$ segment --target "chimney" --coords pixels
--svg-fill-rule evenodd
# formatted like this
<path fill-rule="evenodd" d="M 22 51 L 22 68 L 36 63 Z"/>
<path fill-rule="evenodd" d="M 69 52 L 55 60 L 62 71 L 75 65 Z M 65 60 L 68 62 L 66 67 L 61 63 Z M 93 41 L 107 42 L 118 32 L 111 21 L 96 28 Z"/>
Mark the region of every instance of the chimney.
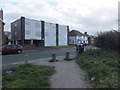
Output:
<path fill-rule="evenodd" d="M 83 33 L 86 35 L 87 35 L 87 32 Z"/>
<path fill-rule="evenodd" d="M 1 8 L 0 13 L 0 17 L 3 21 L 3 10 Z"/>

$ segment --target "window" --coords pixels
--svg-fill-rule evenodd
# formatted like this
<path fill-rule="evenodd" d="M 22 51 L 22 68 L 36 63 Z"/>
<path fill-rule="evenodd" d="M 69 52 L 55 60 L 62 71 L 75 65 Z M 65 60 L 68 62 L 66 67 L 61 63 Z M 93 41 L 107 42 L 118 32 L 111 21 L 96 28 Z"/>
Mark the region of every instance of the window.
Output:
<path fill-rule="evenodd" d="M 76 41 L 79 42 L 81 40 L 79 39 Z"/>
<path fill-rule="evenodd" d="M 17 22 L 15 22 L 15 27 L 17 27 Z"/>
<path fill-rule="evenodd" d="M 29 30 L 25 30 L 25 33 L 26 35 L 30 35 L 30 31 Z"/>
<path fill-rule="evenodd" d="M 17 35 L 17 32 L 15 32 L 15 35 Z"/>
<path fill-rule="evenodd" d="M 11 48 L 11 45 L 7 45 L 3 48 Z"/>
<path fill-rule="evenodd" d="M 17 46 L 16 45 L 12 45 L 12 48 L 17 48 Z"/>

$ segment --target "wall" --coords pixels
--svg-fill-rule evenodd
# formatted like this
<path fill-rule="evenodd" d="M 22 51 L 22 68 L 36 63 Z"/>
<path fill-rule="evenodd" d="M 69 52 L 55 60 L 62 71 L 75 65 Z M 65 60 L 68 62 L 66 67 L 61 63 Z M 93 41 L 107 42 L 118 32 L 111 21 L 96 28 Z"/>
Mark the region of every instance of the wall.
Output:
<path fill-rule="evenodd" d="M 78 45 L 82 43 L 84 43 L 85 39 L 85 37 L 83 36 L 70 36 L 69 39 L 69 44 L 76 45 L 77 44 Z"/>
<path fill-rule="evenodd" d="M 76 38 L 75 36 L 70 36 L 69 39 L 69 44 L 71 45 L 75 45 L 76 41 L 75 42 Z"/>
<path fill-rule="evenodd" d="M 77 41 L 76 39 L 77 44 L 80 44 L 84 42 L 84 37 L 82 36 L 77 36 Z"/>
<path fill-rule="evenodd" d="M 3 41 L 4 37 L 3 38 L 4 35 L 4 29 L 3 16 L 3 10 L 0 10 L 0 45 L 3 45 L 4 43 L 4 39 Z"/>
<path fill-rule="evenodd" d="M 88 44 L 88 38 L 89 37 L 85 36 L 85 43 Z"/>
<path fill-rule="evenodd" d="M 59 33 L 58 32 L 59 38 L 59 46 L 64 46 L 69 45 L 67 43 L 68 37 L 68 33 L 67 26 L 59 25 L 59 29 L 58 27 Z"/>
<path fill-rule="evenodd" d="M 32 39 L 35 40 L 41 40 L 41 21 L 34 20 L 25 18 L 25 39 L 28 40 Z"/>
<path fill-rule="evenodd" d="M 45 25 L 44 30 L 45 32 L 44 39 L 45 37 L 44 41 L 44 45 L 47 46 L 56 46 L 56 24 L 45 22 Z"/>
<path fill-rule="evenodd" d="M 2 29 L 3 25 L 2 21 L 0 21 L 0 45 L 4 44 L 3 43 L 3 27 Z"/>
<path fill-rule="evenodd" d="M 19 19 L 17 20 L 12 23 L 11 24 L 11 38 L 14 40 L 21 40 L 21 19 Z"/>

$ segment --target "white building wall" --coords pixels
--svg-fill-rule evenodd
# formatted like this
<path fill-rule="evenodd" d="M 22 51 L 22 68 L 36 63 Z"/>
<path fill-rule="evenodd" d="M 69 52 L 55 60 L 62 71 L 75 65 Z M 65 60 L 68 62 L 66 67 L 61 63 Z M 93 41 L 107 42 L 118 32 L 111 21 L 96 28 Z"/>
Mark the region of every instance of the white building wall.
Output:
<path fill-rule="evenodd" d="M 45 22 L 45 44 L 44 42 L 45 46 L 56 46 L 56 24 Z"/>
<path fill-rule="evenodd" d="M 59 29 L 59 36 L 58 34 L 59 40 L 59 46 L 67 46 L 68 44 L 67 45 L 68 36 L 67 38 L 68 35 L 67 26 L 59 25 L 58 31 Z"/>
<path fill-rule="evenodd" d="M 77 40 L 76 41 L 77 43 L 75 44 L 79 44 L 78 45 L 84 42 L 84 40 L 83 36 L 77 36 Z"/>
<path fill-rule="evenodd" d="M 35 40 L 41 40 L 41 22 L 36 20 L 29 19 L 25 18 L 25 39 L 28 40 L 34 39 Z"/>
<path fill-rule="evenodd" d="M 85 37 L 83 36 L 70 36 L 69 39 L 69 44 L 77 45 L 81 45 L 79 44 L 84 43 L 85 39 Z"/>
<path fill-rule="evenodd" d="M 89 37 L 85 36 L 85 43 L 88 44 L 88 38 Z"/>

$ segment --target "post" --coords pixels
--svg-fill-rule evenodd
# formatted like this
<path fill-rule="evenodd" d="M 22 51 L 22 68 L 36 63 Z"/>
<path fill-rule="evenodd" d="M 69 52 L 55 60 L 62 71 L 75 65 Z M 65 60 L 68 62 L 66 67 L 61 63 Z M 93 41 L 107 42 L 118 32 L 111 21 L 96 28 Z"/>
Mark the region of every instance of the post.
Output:
<path fill-rule="evenodd" d="M 31 39 L 31 45 L 33 45 L 33 39 Z"/>
<path fill-rule="evenodd" d="M 28 55 L 25 55 L 25 64 L 28 64 Z"/>
<path fill-rule="evenodd" d="M 69 52 L 66 52 L 66 54 L 65 59 L 68 60 L 69 60 Z"/>
<path fill-rule="evenodd" d="M 56 60 L 56 54 L 52 54 L 52 59 L 48 61 L 51 62 L 57 62 L 59 60 Z"/>
<path fill-rule="evenodd" d="M 52 54 L 52 60 L 56 60 L 56 54 Z"/>

